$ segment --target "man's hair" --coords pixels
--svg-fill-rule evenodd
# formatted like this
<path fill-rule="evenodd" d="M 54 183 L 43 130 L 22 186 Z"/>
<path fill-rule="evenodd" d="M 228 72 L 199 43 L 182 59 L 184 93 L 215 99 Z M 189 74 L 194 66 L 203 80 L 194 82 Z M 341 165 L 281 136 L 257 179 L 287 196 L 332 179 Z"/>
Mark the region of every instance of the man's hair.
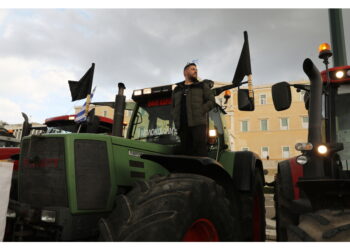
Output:
<path fill-rule="evenodd" d="M 196 64 L 192 62 L 193 63 L 187 63 L 185 67 L 184 68 L 184 72 L 188 67 L 193 66 L 198 66 Z"/>

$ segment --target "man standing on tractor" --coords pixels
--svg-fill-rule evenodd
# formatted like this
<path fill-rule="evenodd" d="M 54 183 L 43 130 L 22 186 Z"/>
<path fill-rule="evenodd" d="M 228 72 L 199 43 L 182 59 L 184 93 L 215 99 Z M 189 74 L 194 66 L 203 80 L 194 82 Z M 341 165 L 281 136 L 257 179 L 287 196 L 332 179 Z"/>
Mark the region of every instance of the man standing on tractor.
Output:
<path fill-rule="evenodd" d="M 198 156 L 208 156 L 207 145 L 208 112 L 214 107 L 215 102 L 215 98 L 210 89 L 213 85 L 213 82 L 209 80 L 198 81 L 197 76 L 197 67 L 195 63 L 188 63 L 184 68 L 184 73 L 185 81 L 179 82 L 173 92 L 172 100 L 173 110 L 173 119 L 181 141 L 182 154 Z"/>

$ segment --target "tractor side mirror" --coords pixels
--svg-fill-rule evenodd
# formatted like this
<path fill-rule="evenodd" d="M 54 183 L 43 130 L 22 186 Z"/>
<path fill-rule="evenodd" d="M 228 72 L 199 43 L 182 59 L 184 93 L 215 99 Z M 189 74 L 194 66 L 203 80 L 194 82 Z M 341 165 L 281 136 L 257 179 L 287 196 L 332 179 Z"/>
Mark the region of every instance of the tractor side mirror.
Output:
<path fill-rule="evenodd" d="M 273 85 L 271 91 L 272 89 L 272 95 L 274 106 L 277 111 L 282 111 L 287 109 L 290 107 L 292 99 L 291 96 L 291 91 L 289 83 L 285 82 L 280 82 Z"/>
<path fill-rule="evenodd" d="M 254 97 L 252 98 L 249 97 L 249 90 L 247 89 L 238 89 L 238 106 L 239 110 L 244 111 L 253 111 L 255 107 L 254 104 Z"/>

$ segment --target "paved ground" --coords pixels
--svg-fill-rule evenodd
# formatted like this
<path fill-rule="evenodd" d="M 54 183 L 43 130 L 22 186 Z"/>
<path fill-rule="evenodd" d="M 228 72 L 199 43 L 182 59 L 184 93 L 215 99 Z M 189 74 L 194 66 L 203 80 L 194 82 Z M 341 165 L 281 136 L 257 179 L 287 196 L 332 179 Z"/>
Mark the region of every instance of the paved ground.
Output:
<path fill-rule="evenodd" d="M 273 194 L 265 194 L 265 199 L 266 217 L 266 237 L 267 241 L 276 241 L 276 230 L 275 232 L 276 221 L 272 219 L 275 215 L 274 204 L 273 198 Z"/>

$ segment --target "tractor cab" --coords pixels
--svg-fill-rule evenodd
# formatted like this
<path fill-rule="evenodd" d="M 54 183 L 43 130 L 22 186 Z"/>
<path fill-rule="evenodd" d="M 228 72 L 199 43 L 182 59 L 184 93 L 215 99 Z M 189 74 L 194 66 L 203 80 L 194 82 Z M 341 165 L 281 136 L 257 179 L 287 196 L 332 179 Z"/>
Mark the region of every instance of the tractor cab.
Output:
<path fill-rule="evenodd" d="M 136 140 L 166 145 L 174 147 L 176 153 L 178 153 L 180 141 L 172 116 L 172 91 L 175 87 L 175 85 L 167 85 L 159 87 L 147 88 L 133 91 L 132 98 L 136 103 L 132 118 L 131 116 L 129 129 L 127 135 L 128 139 Z M 224 120 L 222 117 L 226 113 L 220 105 L 217 104 L 209 113 L 208 144 L 209 155 L 213 158 L 217 158 L 216 153 L 222 149 L 226 149 L 225 139 Z"/>
<path fill-rule="evenodd" d="M 20 142 L 18 141 L 20 140 L 16 139 L 14 135 L 13 136 L 13 131 L 10 130 L 10 131 L 4 128 L 0 128 L 0 148 L 3 147 L 18 147 Z"/>
<path fill-rule="evenodd" d="M 48 118 L 45 120 L 46 130 L 45 132 L 50 134 L 69 133 L 77 133 L 79 130 L 79 133 L 102 133 L 111 134 L 113 122 L 113 120 L 106 117 L 98 116 L 94 114 L 94 108 L 89 113 L 87 122 L 81 124 L 74 122 L 76 115 L 67 115 Z"/>
<path fill-rule="evenodd" d="M 330 140 L 337 143 L 331 148 L 324 148 L 328 151 L 334 150 L 334 146 L 343 148 L 343 150 L 339 150 L 338 152 L 343 170 L 350 171 L 350 104 L 350 66 L 345 66 L 343 67 L 337 67 L 329 69 L 329 82 L 330 88 L 335 89 L 331 92 L 334 92 L 334 97 L 331 98 L 334 100 L 334 110 L 330 110 L 327 112 L 330 120 L 334 120 L 333 122 L 333 126 L 330 126 L 329 131 Z M 324 86 L 327 84 L 327 72 L 322 70 L 321 74 Z"/>

